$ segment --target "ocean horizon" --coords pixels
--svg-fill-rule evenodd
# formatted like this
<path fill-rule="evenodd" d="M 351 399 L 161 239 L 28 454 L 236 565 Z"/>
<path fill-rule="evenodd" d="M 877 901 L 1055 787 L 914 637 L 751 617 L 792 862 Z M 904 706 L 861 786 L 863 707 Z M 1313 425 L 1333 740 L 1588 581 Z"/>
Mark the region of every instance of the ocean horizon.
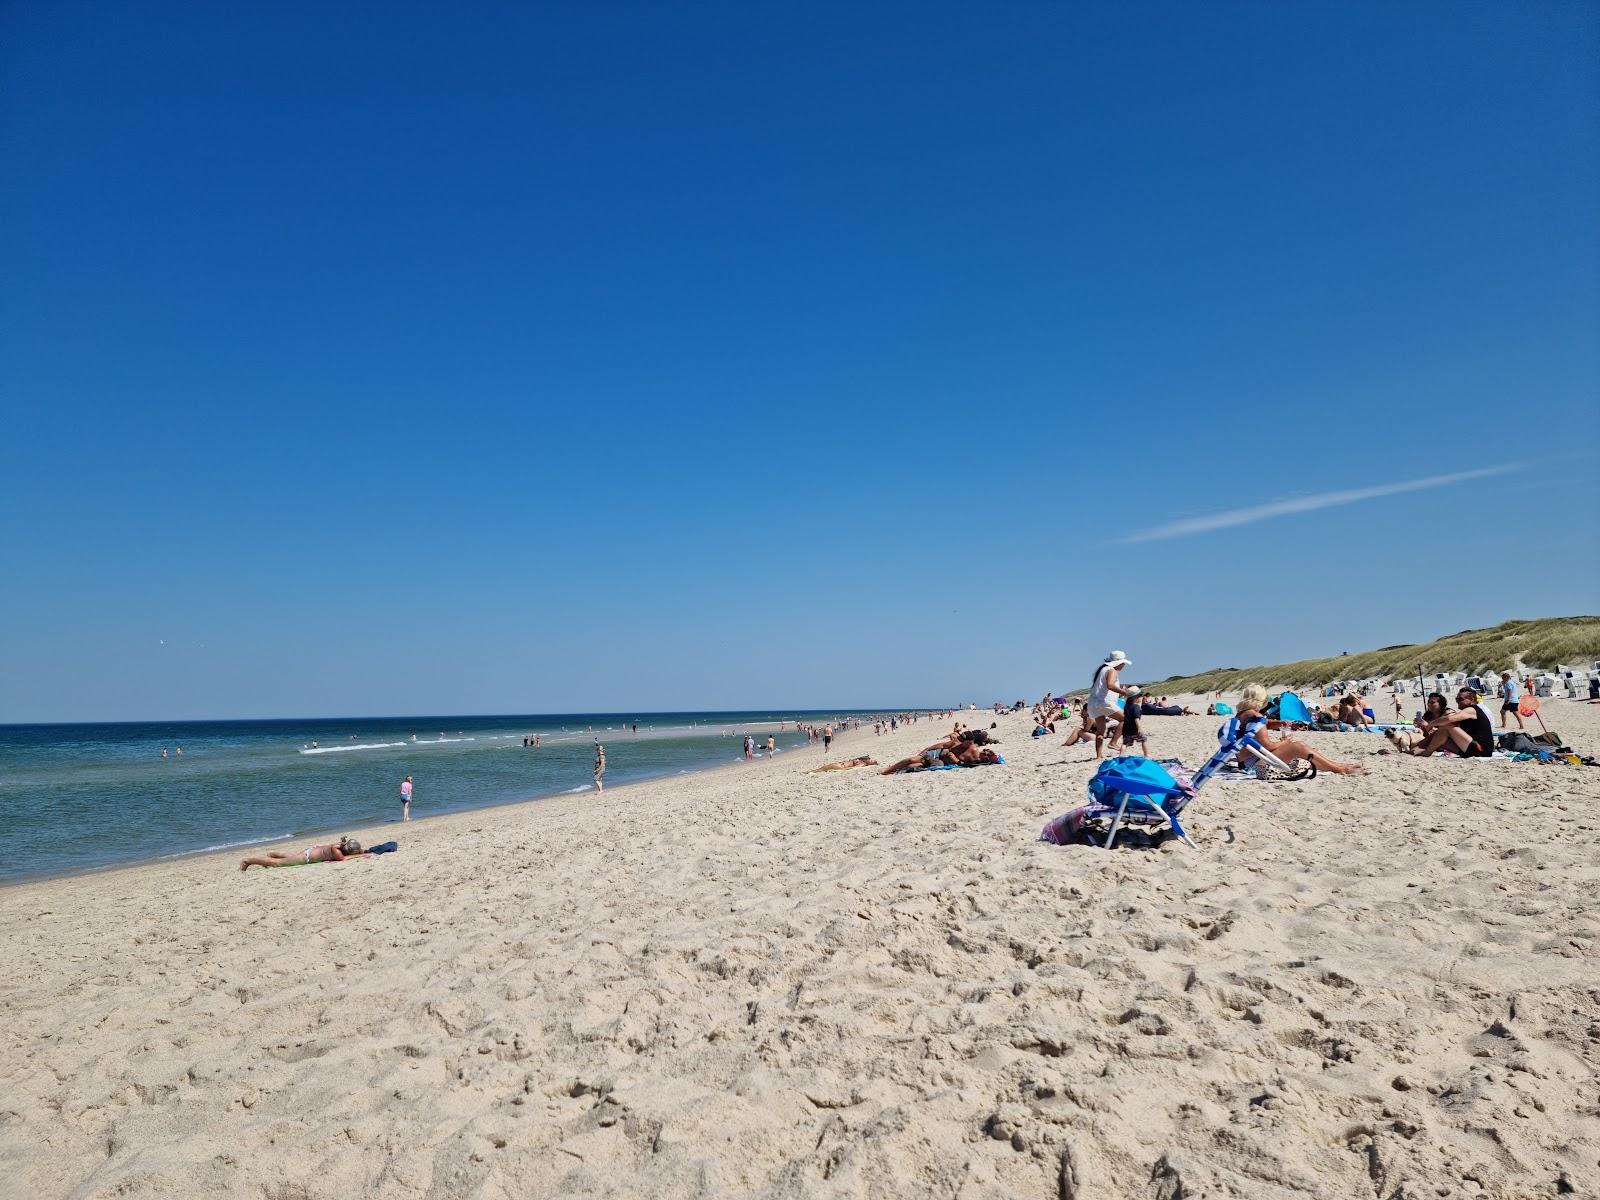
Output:
<path fill-rule="evenodd" d="M 71 874 L 132 863 L 262 845 L 287 838 L 331 834 L 387 822 L 400 826 L 399 784 L 409 774 L 414 780 L 413 819 L 593 790 L 594 742 L 607 746 L 606 784 L 613 786 L 741 762 L 743 734 L 774 735 L 776 754 L 811 749 L 795 724 L 874 719 L 884 712 L 928 710 L 773 710 L 289 718 L 183 721 L 60 722 L 0 725 L 0 884 Z"/>

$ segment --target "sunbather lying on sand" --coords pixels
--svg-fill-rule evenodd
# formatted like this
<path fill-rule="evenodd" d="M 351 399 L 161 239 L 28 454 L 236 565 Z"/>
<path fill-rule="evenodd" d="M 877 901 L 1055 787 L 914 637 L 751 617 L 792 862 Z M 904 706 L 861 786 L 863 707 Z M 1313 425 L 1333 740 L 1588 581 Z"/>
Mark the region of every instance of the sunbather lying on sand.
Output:
<path fill-rule="evenodd" d="M 370 852 L 363 851 L 360 843 L 351 838 L 347 837 L 335 844 L 312 845 L 296 851 L 270 851 L 263 855 L 243 858 L 240 863 L 240 872 L 246 871 L 250 866 L 269 867 L 279 867 L 329 861 L 336 862 L 354 858 L 371 857 Z"/>
<path fill-rule="evenodd" d="M 1171 716 L 1184 715 L 1198 715 L 1190 708 L 1173 704 L 1166 704 L 1164 698 L 1161 703 L 1144 702 L 1141 706 L 1143 715 Z"/>
<path fill-rule="evenodd" d="M 1274 739 L 1265 729 L 1263 711 L 1268 701 L 1267 691 L 1263 684 L 1254 683 L 1246 685 L 1235 714 L 1241 728 L 1249 728 L 1253 722 L 1262 722 L 1255 735 L 1262 747 L 1286 763 L 1297 758 L 1311 762 L 1318 771 L 1339 774 L 1360 773 L 1363 769 L 1360 765 L 1337 762 L 1314 752 L 1304 742 L 1290 738 Z M 1238 760 L 1241 767 L 1249 767 L 1256 755 L 1247 748 L 1240 751 Z"/>
<path fill-rule="evenodd" d="M 878 765 L 876 760 L 869 755 L 865 755 L 856 758 L 826 764 L 814 769 L 811 773 L 845 770 L 865 766 Z"/>
<path fill-rule="evenodd" d="M 942 765 L 957 766 L 973 766 L 993 764 L 999 761 L 998 752 L 969 742 L 960 742 L 952 748 L 937 744 L 926 749 L 918 755 L 904 759 L 880 771 L 881 775 L 919 771 Z"/>

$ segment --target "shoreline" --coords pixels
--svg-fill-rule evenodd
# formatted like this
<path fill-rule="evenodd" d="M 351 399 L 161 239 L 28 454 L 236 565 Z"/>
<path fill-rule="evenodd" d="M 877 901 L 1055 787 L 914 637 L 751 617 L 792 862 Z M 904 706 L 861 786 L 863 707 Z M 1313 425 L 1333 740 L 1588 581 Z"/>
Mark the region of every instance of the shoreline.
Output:
<path fill-rule="evenodd" d="M 575 799 L 596 793 L 592 783 L 581 787 L 470 805 L 422 816 L 414 814 L 410 823 L 397 818 L 382 824 L 363 823 L 298 830 L 283 835 L 244 842 L 225 848 L 205 848 L 144 857 L 68 871 L 24 875 L 0 880 L 0 895 L 18 888 L 176 863 L 200 861 L 210 857 L 239 857 L 286 842 L 346 835 L 354 836 L 365 846 L 395 839 L 369 836 L 380 831 L 392 831 L 392 826 L 407 827 L 491 811 L 546 804 L 564 798 Z M 632 788 L 716 772 L 748 769 L 751 764 L 741 762 L 719 763 L 688 769 L 649 773 L 608 785 L 602 796 Z M 793 754 L 810 748 L 803 745 L 779 752 Z M 572 740 L 588 738 L 588 733 L 572 734 Z M 763 723 L 749 722 L 746 727 L 754 729 Z M 842 733 L 834 738 L 836 745 L 845 737 Z M 756 761 L 768 761 L 758 754 Z M 851 730 L 852 735 L 864 730 Z"/>
<path fill-rule="evenodd" d="M 651 714 L 686 718 L 666 725 L 642 726 L 636 734 L 627 725 L 594 731 L 553 723 L 540 731 L 554 772 L 545 769 L 538 758 L 530 757 L 522 779 L 493 779 L 473 774 L 474 752 L 441 764 L 435 782 L 450 799 L 431 816 L 480 811 L 548 800 L 565 795 L 592 793 L 592 773 L 581 762 L 566 763 L 563 757 L 583 752 L 591 741 L 602 741 L 615 752 L 607 780 L 612 789 L 740 764 L 738 737 L 728 735 L 729 730 L 761 736 L 769 732 L 794 739 L 800 722 L 813 720 L 809 714 L 777 715 L 754 709 L 746 716 L 759 719 L 736 720 L 738 713 Z M 333 803 L 280 804 L 279 818 L 260 809 L 252 820 L 243 799 L 233 798 L 218 812 L 209 838 L 180 821 L 170 826 L 161 816 L 137 826 L 144 836 L 121 850 L 121 856 L 105 862 L 55 864 L 17 872 L 11 869 L 28 850 L 38 850 L 48 863 L 48 847 L 27 842 L 12 847 L 18 854 L 0 875 L 0 891 L 33 882 L 95 874 L 126 867 L 276 846 L 295 839 L 320 838 L 357 828 L 368 830 L 398 823 L 398 802 L 375 801 L 370 788 L 355 793 L 332 782 L 322 786 L 333 789 Z M 295 748 L 289 738 L 282 747 L 264 745 L 269 755 L 275 747 L 288 759 L 312 760 L 325 755 L 343 770 L 347 750 L 358 751 L 362 767 L 383 762 L 387 755 L 414 756 L 419 748 L 433 750 L 432 742 L 342 745 L 337 743 L 318 749 Z M 522 723 L 512 732 L 504 732 L 505 726 L 481 727 L 461 740 L 483 750 L 514 748 Z M 219 761 L 217 755 L 242 753 L 236 747 L 224 746 L 221 750 L 177 760 L 175 781 L 204 779 L 185 774 L 185 761 L 206 768 Z M 18 784 L 7 803 L 27 805 L 28 797 Z M 263 747 L 246 743 L 242 761 L 259 756 Z M 871 714 L 852 712 L 835 715 L 870 724 Z M 797 740 L 795 745 L 779 747 L 779 756 L 806 749 L 806 743 Z M 210 794 L 219 797 L 232 795 L 224 786 L 213 786 Z M 434 722 L 469 724 L 472 719 L 457 717 Z M 153 780 L 144 785 L 149 796 L 162 785 Z M 341 816 L 337 810 L 347 807 L 366 810 Z M 271 769 L 278 771 L 296 770 L 287 761 Z M 238 726 L 237 722 L 203 722 L 219 727 Z M 160 723 L 129 723 L 163 730 Z M 646 760 L 636 764 L 627 761 L 636 754 Z M 274 721 L 254 724 L 274 725 L 291 723 Z M 410 763 L 396 769 L 409 772 Z M 687 753 L 672 746 L 689 746 Z M 542 753 L 524 748 L 529 756 Z M 332 781 L 341 776 L 321 776 Z M 423 818 L 414 811 L 414 822 Z M 656 743 L 665 750 L 650 749 Z"/>

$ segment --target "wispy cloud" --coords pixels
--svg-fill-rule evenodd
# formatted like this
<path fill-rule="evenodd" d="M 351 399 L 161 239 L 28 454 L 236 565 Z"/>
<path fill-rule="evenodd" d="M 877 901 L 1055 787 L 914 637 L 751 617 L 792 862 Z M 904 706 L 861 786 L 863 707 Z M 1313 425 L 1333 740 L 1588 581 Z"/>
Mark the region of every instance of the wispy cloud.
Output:
<path fill-rule="evenodd" d="M 1354 489 L 1325 492 L 1307 496 L 1281 499 L 1258 505 L 1175 521 L 1133 534 L 1123 539 L 1126 544 L 1167 539 L 1249 524 L 1285 515 L 1306 512 L 1399 494 L 1431 489 L 1501 475 L 1516 469 L 1519 464 L 1505 464 L 1486 468 L 1432 476 L 1414 480 Z"/>

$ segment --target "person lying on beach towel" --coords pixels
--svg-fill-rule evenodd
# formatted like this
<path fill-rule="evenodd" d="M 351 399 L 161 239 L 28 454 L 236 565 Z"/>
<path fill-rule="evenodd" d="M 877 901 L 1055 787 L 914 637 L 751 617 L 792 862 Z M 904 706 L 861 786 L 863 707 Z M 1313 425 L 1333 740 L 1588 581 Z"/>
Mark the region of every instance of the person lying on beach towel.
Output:
<path fill-rule="evenodd" d="M 1167 716 L 1190 715 L 1198 715 L 1188 707 L 1165 703 L 1165 697 L 1161 703 L 1143 702 L 1141 708 L 1143 715 Z"/>
<path fill-rule="evenodd" d="M 878 765 L 876 760 L 869 755 L 865 755 L 856 758 L 825 764 L 815 769 L 810 773 L 816 773 L 851 769 L 866 766 Z"/>
<path fill-rule="evenodd" d="M 1223 727 L 1225 731 L 1237 723 L 1238 729 L 1251 732 L 1266 750 L 1286 763 L 1298 758 L 1311 763 L 1320 772 L 1339 774 L 1360 773 L 1363 769 L 1360 765 L 1338 762 L 1315 753 L 1304 742 L 1291 738 L 1274 739 L 1266 730 L 1266 719 L 1263 714 L 1268 698 L 1266 687 L 1258 682 L 1246 685 L 1233 720 Z M 1247 768 L 1256 756 L 1250 749 L 1240 749 L 1238 760 L 1240 767 Z"/>
<path fill-rule="evenodd" d="M 308 846 L 299 851 L 270 851 L 261 856 L 247 857 L 241 860 L 239 869 L 242 873 L 251 866 L 268 867 L 299 866 L 317 862 L 337 862 L 355 858 L 371 857 L 371 851 L 363 851 L 360 843 L 349 837 L 345 837 L 338 843 Z"/>
<path fill-rule="evenodd" d="M 930 747 L 918 755 L 904 759 L 880 771 L 880 775 L 887 775 L 935 769 L 945 766 L 976 766 L 997 764 L 1001 761 L 996 751 L 979 747 L 972 743 L 961 743 L 955 748 Z"/>
<path fill-rule="evenodd" d="M 1458 709 L 1435 717 L 1423 716 L 1417 722 L 1418 736 L 1408 739 L 1391 733 L 1391 741 L 1404 752 L 1417 756 L 1427 756 L 1439 752 L 1450 752 L 1463 757 L 1491 757 L 1495 747 L 1493 722 L 1487 711 L 1479 702 L 1475 691 L 1464 687 L 1458 691 L 1456 698 Z M 1435 712 L 1434 696 L 1429 696 L 1429 714 Z M 1439 707 L 1443 707 L 1443 698 L 1439 697 Z"/>

